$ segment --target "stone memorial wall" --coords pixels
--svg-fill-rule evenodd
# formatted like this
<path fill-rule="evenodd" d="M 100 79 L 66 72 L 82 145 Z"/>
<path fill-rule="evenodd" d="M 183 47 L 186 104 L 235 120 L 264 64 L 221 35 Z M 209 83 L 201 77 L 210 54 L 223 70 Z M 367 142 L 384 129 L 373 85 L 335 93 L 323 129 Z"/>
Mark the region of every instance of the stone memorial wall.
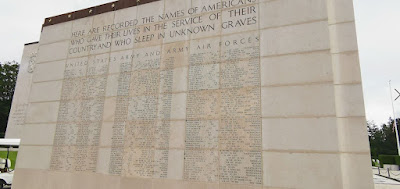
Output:
<path fill-rule="evenodd" d="M 25 110 L 20 113 L 15 100 L 11 120 L 23 120 L 9 128 L 9 133 L 19 124 L 22 143 L 18 157 L 13 189 L 104 189 L 108 188 L 127 189 L 170 189 L 299 188 L 373 188 L 369 154 L 368 138 L 366 133 L 363 100 L 352 4 L 352 0 L 190 0 L 134 1 L 123 0 L 46 19 L 38 46 L 36 64 Z"/>

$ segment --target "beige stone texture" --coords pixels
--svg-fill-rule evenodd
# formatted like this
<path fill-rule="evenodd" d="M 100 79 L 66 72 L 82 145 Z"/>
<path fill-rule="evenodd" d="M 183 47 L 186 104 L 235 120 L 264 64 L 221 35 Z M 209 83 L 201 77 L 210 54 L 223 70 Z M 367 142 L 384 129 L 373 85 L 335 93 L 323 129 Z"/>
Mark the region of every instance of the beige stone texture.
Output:
<path fill-rule="evenodd" d="M 348 118 L 337 118 L 337 120 L 338 124 L 337 124 L 339 135 L 339 148 L 341 152 L 346 152 L 369 153 L 370 149 L 368 141 L 368 137 L 367 132 L 365 132 L 366 121 L 365 117 L 350 117 Z"/>
<path fill-rule="evenodd" d="M 329 26 L 330 33 L 331 37 L 331 52 L 334 53 L 338 53 L 350 51 L 357 51 L 358 49 L 355 24 L 354 22 L 346 22 L 348 23 L 343 23 L 332 25 Z"/>
<path fill-rule="evenodd" d="M 72 183 L 71 184 L 71 188 L 78 188 L 93 189 L 97 189 L 98 183 L 99 182 L 98 179 L 95 174 L 91 173 L 80 173 L 78 172 L 71 175 L 71 179 Z"/>
<path fill-rule="evenodd" d="M 354 12 L 353 1 L 351 0 L 327 0 L 328 9 L 329 21 L 330 24 L 340 23 L 343 22 L 354 21 Z"/>
<path fill-rule="evenodd" d="M 33 83 L 32 85 L 30 97 L 30 102 L 40 102 L 53 101 L 57 101 L 61 99 L 61 97 L 62 81 L 53 81 L 49 82 Z"/>
<path fill-rule="evenodd" d="M 220 98 L 220 94 L 216 92 L 212 91 L 196 91 L 188 93 L 187 101 L 187 109 L 186 113 L 187 115 L 187 119 L 197 120 L 208 119 L 214 119 L 218 118 L 220 113 L 219 109 L 220 105 L 219 98 Z"/>
<path fill-rule="evenodd" d="M 155 17 L 154 21 L 157 22 L 163 21 L 158 18 L 158 16 L 163 14 L 164 12 L 164 5 L 165 5 L 164 1 L 157 1 L 150 3 L 141 5 L 139 9 L 138 7 L 138 15 L 139 25 L 142 25 L 148 23 L 143 23 L 143 18 L 147 18 L 153 16 Z"/>
<path fill-rule="evenodd" d="M 356 84 L 352 85 L 337 85 L 335 86 L 336 108 L 337 116 L 340 117 L 355 117 L 353 116 L 360 117 L 358 116 L 364 117 L 365 115 L 365 110 L 363 97 L 362 88 L 361 84 Z"/>
<path fill-rule="evenodd" d="M 108 147 L 112 146 L 112 140 L 113 130 L 114 122 L 103 122 L 102 125 L 100 137 L 100 146 L 104 147 Z"/>
<path fill-rule="evenodd" d="M 223 2 L 220 0 L 191 0 L 192 6 L 192 8 L 199 7 L 201 8 L 206 7 L 206 8 L 211 6 L 212 8 L 215 4 Z M 210 12 L 219 12 L 222 10 L 220 9 L 211 9 L 213 10 L 205 9 L 201 9 L 194 15 L 199 14 L 204 14 Z"/>
<path fill-rule="evenodd" d="M 280 0 L 276 1 L 267 1 L 260 4 L 260 27 L 261 29 L 288 25 L 305 23 L 314 21 L 325 20 L 327 19 L 327 15 L 326 0 Z"/>
<path fill-rule="evenodd" d="M 155 46 L 145 46 L 142 48 L 135 48 L 133 52 L 135 56 L 133 60 L 133 70 L 135 71 L 147 69 L 156 69 L 160 67 L 160 65 L 162 50 L 161 45 L 157 45 Z"/>
<path fill-rule="evenodd" d="M 71 189 L 73 181 L 72 180 L 72 173 L 66 172 L 47 172 L 47 189 Z M 46 186 L 42 186 L 42 189 L 44 187 Z"/>
<path fill-rule="evenodd" d="M 352 0 L 161 0 L 129 8 L 109 12 L 50 26 L 44 26 L 39 44 L 26 47 L 24 52 L 12 111 L 15 115 L 11 119 L 10 132 L 17 133 L 22 139 L 13 189 L 110 189 L 284 189 L 305 188 L 310 189 L 371 188 L 372 184 L 359 63 Z M 38 50 L 36 69 L 32 75 L 29 64 Z M 204 29 L 209 31 L 183 35 L 197 29 Z M 190 23 L 191 19 L 201 19 L 201 23 Z"/>
<path fill-rule="evenodd" d="M 186 182 L 185 184 L 185 188 L 196 189 L 219 189 L 219 184 L 217 183 L 208 183 L 192 182 Z"/>
<path fill-rule="evenodd" d="M 93 17 L 93 21 L 92 28 L 100 28 L 98 33 L 102 33 L 106 31 L 103 27 L 106 26 L 110 25 L 114 23 L 115 14 L 117 14 L 114 12 L 108 12 L 103 14 L 97 15 Z"/>
<path fill-rule="evenodd" d="M 134 21 L 138 16 L 138 7 L 136 6 L 120 10 L 115 12 L 114 19 L 114 23 L 119 23 L 127 21 Z M 132 22 L 132 24 L 134 23 L 136 22 Z"/>
<path fill-rule="evenodd" d="M 153 188 L 157 188 L 174 189 L 184 189 L 184 183 L 183 181 L 167 180 L 160 180 L 162 179 L 158 180 L 157 179 L 153 180 Z"/>
<path fill-rule="evenodd" d="M 223 62 L 232 63 L 237 62 L 240 60 L 259 59 L 260 51 L 260 31 L 253 31 L 249 32 L 240 33 L 232 35 L 225 35 L 221 37 L 221 59 Z"/>
<path fill-rule="evenodd" d="M 221 27 L 222 25 L 221 34 L 225 34 L 250 31 L 256 30 L 260 27 L 258 23 L 260 22 L 259 15 L 259 8 L 258 4 L 252 4 L 248 6 L 237 7 L 230 9 L 223 10 L 221 16 L 222 16 L 222 20 Z"/>
<path fill-rule="evenodd" d="M 374 188 L 372 174 L 371 175 L 372 170 L 370 156 L 370 152 L 363 154 L 342 154 L 341 157 L 342 178 L 343 182 L 343 188 L 355 188 L 372 189 Z"/>
<path fill-rule="evenodd" d="M 218 89 L 220 80 L 219 75 L 220 69 L 219 64 L 207 64 L 209 65 L 191 66 L 189 69 L 189 90 L 203 90 L 207 89 L 209 90 L 214 89 Z"/>
<path fill-rule="evenodd" d="M 188 66 L 189 61 L 189 57 L 190 45 L 188 41 L 184 41 L 186 42 L 179 42 L 173 43 L 163 44 L 162 49 L 162 56 L 160 68 L 164 70 L 165 69 L 171 69 L 180 67 L 184 67 Z"/>
<path fill-rule="evenodd" d="M 111 148 L 99 148 L 99 150 L 97 160 L 96 173 L 104 174 L 107 175 L 109 174 L 110 164 L 111 158 L 110 160 L 111 152 Z"/>
<path fill-rule="evenodd" d="M 116 103 L 116 98 L 114 97 L 110 97 L 112 98 L 106 98 L 104 103 L 103 120 L 103 121 L 107 121 L 109 122 L 114 121 L 116 108 L 117 104 Z"/>
<path fill-rule="evenodd" d="M 176 180 L 181 180 L 183 179 L 184 161 L 184 150 L 174 150 L 170 149 L 168 152 L 168 160 L 166 178 Z M 155 155 L 155 167 L 161 166 L 163 165 L 159 165 L 157 159 L 159 158 L 163 158 L 163 150 L 156 150 Z M 155 178 L 158 178 L 156 175 Z"/>
<path fill-rule="evenodd" d="M 72 23 L 74 22 L 66 22 L 60 24 L 48 26 L 49 27 L 44 27 L 42 31 L 40 41 L 40 45 L 62 41 L 71 39 Z"/>
<path fill-rule="evenodd" d="M 21 138 L 26 118 L 27 108 L 28 110 L 29 95 L 31 90 L 32 80 L 35 64 L 37 61 L 37 53 L 39 45 L 37 44 L 31 44 L 24 47 L 23 55 L 20 63 L 17 81 L 14 93 L 10 112 L 7 125 L 6 138 Z"/>
<path fill-rule="evenodd" d="M 260 186 L 244 185 L 232 184 L 228 184 L 222 183 L 219 185 L 219 189 L 261 189 L 264 187 Z"/>
<path fill-rule="evenodd" d="M 153 184 L 152 179 L 144 179 L 128 177 L 123 177 L 121 180 L 121 185 L 120 189 L 132 189 L 132 186 L 135 186 L 135 189 L 146 189 L 153 188 Z M 162 188 L 167 188 L 165 184 Z"/>
<path fill-rule="evenodd" d="M 97 176 L 96 182 L 95 189 L 108 189 L 113 188 L 120 189 L 121 187 L 121 178 L 117 176 L 103 175 L 97 175 L 96 178 Z M 101 182 L 98 182 L 99 181 Z"/>
<path fill-rule="evenodd" d="M 57 121 L 58 110 L 60 102 L 45 102 L 43 103 L 31 103 L 29 106 L 26 118 L 26 123 L 53 123 Z"/>
<path fill-rule="evenodd" d="M 335 81 L 333 82 L 336 84 L 344 84 L 357 83 L 361 83 L 361 71 L 359 61 L 359 57 L 358 52 L 347 52 L 349 53 L 332 54 L 332 61 Z"/>
<path fill-rule="evenodd" d="M 155 23 L 149 23 L 151 24 L 146 23 L 138 26 L 137 27 L 139 34 L 135 35 L 134 48 L 144 48 L 150 46 L 161 45 L 165 39 L 160 35 L 163 30 L 164 29 L 156 30 L 154 28 Z M 155 17 L 158 18 L 158 17 L 159 16 Z M 159 24 L 161 23 L 160 21 Z"/>
<path fill-rule="evenodd" d="M 206 13 L 199 15 L 195 15 L 191 17 L 194 18 L 198 19 L 199 18 L 199 16 L 202 21 L 201 23 L 195 23 L 190 25 L 190 27 L 194 30 L 201 29 L 199 30 L 204 32 L 192 33 L 190 36 L 191 39 L 198 39 L 202 38 L 215 36 L 219 35 L 222 31 L 222 18 L 220 10 L 219 12 L 207 13 Z"/>
<path fill-rule="evenodd" d="M 261 89 L 262 109 L 262 117 L 277 117 L 281 118 L 290 117 L 333 117 L 336 115 L 335 112 L 334 89 L 332 85 L 306 85 L 302 86 L 292 86 L 270 87 L 264 87 Z"/>
<path fill-rule="evenodd" d="M 41 145 L 48 146 L 53 145 L 53 141 L 55 133 L 56 128 L 56 124 L 28 124 L 26 125 L 25 125 L 23 130 L 22 133 L 21 141 L 21 145 Z"/>
<path fill-rule="evenodd" d="M 183 120 L 186 118 L 186 101 L 187 97 L 186 93 L 178 93 L 176 94 L 165 94 L 160 96 L 158 102 L 158 118 L 161 119 Z"/>
<path fill-rule="evenodd" d="M 332 69 L 331 58 L 329 51 L 322 51 L 320 52 L 316 52 L 301 54 L 297 54 L 280 56 L 264 58 L 261 59 L 261 85 L 264 86 L 295 85 L 296 84 L 323 83 L 332 82 L 334 73 Z"/>
<path fill-rule="evenodd" d="M 263 119 L 263 150 L 282 150 L 305 151 L 314 151 L 337 152 L 339 149 L 338 144 L 339 142 L 336 118 L 279 118 L 275 119 Z"/>
<path fill-rule="evenodd" d="M 319 189 L 317 188 L 335 189 L 342 188 L 341 167 L 340 169 L 341 163 L 339 154 L 325 154 L 303 153 L 277 152 L 263 152 L 264 182 L 264 186 L 280 188 L 300 188 Z"/>
<path fill-rule="evenodd" d="M 220 44 L 221 42 L 221 38 L 219 37 L 211 37 L 213 38 L 208 38 L 195 40 L 191 40 L 190 45 L 190 66 L 194 65 L 211 64 L 219 63 L 221 59 L 220 56 L 221 48 Z"/>
<path fill-rule="evenodd" d="M 107 79 L 106 96 L 108 97 L 117 96 L 118 87 L 119 83 L 119 77 L 121 77 L 117 74 L 113 74 L 115 75 L 109 75 L 107 78 Z"/>
<path fill-rule="evenodd" d="M 69 41 L 61 41 L 63 42 L 58 42 L 45 45 L 40 45 L 39 47 L 37 59 L 37 63 L 40 63 L 53 61 L 62 60 L 67 58 L 68 52 Z"/>
<path fill-rule="evenodd" d="M 50 168 L 50 160 L 52 151 L 52 147 L 50 146 L 20 146 L 18 153 L 16 168 L 17 169 L 37 169 L 46 170 Z"/>
<path fill-rule="evenodd" d="M 128 72 L 132 70 L 132 62 L 134 54 L 133 50 L 128 50 L 124 51 L 113 52 L 110 54 L 109 73 L 110 74 L 114 74 L 124 72 Z"/>
<path fill-rule="evenodd" d="M 178 68 L 169 70 L 165 70 L 160 72 L 160 93 L 175 92 L 183 92 L 187 91 L 188 75 L 188 68 L 184 67 L 180 67 L 182 68 Z"/>
<path fill-rule="evenodd" d="M 329 37 L 328 23 L 325 21 L 319 21 L 315 22 L 297 25 L 287 26 L 262 30 L 261 33 L 261 41 L 260 46 L 261 52 L 261 56 L 267 56 L 285 54 L 306 52 L 320 50 L 326 50 L 330 48 Z"/>
<path fill-rule="evenodd" d="M 72 33 L 78 32 L 81 31 L 86 31 L 81 33 L 81 34 L 85 35 L 89 35 L 89 30 L 93 28 L 93 21 L 94 17 L 92 16 L 93 17 L 89 17 L 78 19 L 73 21 L 72 29 Z M 72 37 L 81 37 L 79 36 L 73 35 Z"/>
<path fill-rule="evenodd" d="M 64 60 L 60 60 L 62 61 L 51 62 L 49 63 L 37 64 L 35 69 L 35 73 L 33 77 L 33 82 L 40 82 L 47 81 L 60 80 L 64 78 L 64 74 L 66 61 Z"/>
<path fill-rule="evenodd" d="M 174 148 L 183 149 L 185 146 L 185 122 L 183 121 L 172 121 L 171 124 L 170 132 L 169 145 L 170 148 Z"/>
<path fill-rule="evenodd" d="M 173 13 L 178 11 L 187 10 L 192 7 L 191 4 L 192 4 L 191 0 L 187 1 L 175 0 L 164 0 L 164 8 L 165 13 Z M 179 14 L 179 15 L 184 17 L 189 16 L 188 12 L 187 11 L 183 11 L 185 12 Z M 165 20 L 167 20 L 166 18 Z"/>
<path fill-rule="evenodd" d="M 27 188 L 32 189 L 48 189 L 46 186 L 48 182 L 48 179 L 46 171 L 37 169 L 27 169 L 17 168 L 14 174 L 12 189 L 25 189 Z"/>

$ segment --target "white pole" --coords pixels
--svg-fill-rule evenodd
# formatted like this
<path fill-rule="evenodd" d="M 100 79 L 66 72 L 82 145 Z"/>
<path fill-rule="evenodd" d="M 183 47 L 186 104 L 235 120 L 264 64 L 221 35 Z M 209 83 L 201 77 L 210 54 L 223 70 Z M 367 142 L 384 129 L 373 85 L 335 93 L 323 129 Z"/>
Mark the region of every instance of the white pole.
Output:
<path fill-rule="evenodd" d="M 393 116 L 395 127 L 396 135 L 397 147 L 398 151 L 398 155 L 400 155 L 400 147 L 399 138 L 397 124 L 395 113 L 395 111 L 393 101 L 392 92 L 391 83 L 391 79 L 389 82 L 390 91 L 390 95 L 392 106 L 393 112 Z"/>

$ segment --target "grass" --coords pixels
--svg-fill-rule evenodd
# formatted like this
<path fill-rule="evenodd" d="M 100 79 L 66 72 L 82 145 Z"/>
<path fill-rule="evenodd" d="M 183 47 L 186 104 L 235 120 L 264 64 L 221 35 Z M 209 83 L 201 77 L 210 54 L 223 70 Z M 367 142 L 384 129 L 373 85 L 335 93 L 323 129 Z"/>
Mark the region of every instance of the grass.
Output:
<path fill-rule="evenodd" d="M 10 151 L 9 156 L 10 161 L 11 159 L 11 169 L 15 169 L 15 164 L 18 152 L 16 151 Z M 7 151 L 0 151 L 0 158 L 6 159 L 7 155 Z"/>

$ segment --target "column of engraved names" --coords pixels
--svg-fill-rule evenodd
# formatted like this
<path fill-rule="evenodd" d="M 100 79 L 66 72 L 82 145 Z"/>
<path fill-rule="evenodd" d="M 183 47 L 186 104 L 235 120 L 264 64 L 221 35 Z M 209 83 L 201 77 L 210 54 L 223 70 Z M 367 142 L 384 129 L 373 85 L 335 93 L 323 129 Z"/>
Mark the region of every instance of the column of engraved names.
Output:
<path fill-rule="evenodd" d="M 132 74 L 132 67 L 133 51 L 131 50 L 121 53 L 119 56 L 111 57 L 112 64 L 109 64 L 119 68 L 117 79 L 116 104 L 115 112 L 114 117 L 114 123 L 112 128 L 112 132 L 111 145 L 112 145 L 110 157 L 109 174 L 120 175 L 122 171 L 123 163 L 124 150 L 125 130 L 127 123 L 129 101 L 130 85 Z"/>
<path fill-rule="evenodd" d="M 87 69 L 88 59 L 86 58 L 82 58 L 80 59 L 71 59 L 66 62 L 62 90 L 61 99 L 57 122 L 51 161 L 51 169 L 59 171 L 74 171 L 76 166 L 75 161 L 76 145 L 77 135 L 82 113 L 81 105 L 81 101 L 83 97 L 83 83 L 85 79 Z"/>
<path fill-rule="evenodd" d="M 55 137 L 51 165 L 51 169 L 55 170 L 72 171 L 95 171 L 96 166 L 100 132 L 106 84 L 106 75 L 108 67 L 108 55 L 88 58 L 80 58 L 67 60 L 65 67 L 63 86 Z"/>
<path fill-rule="evenodd" d="M 219 162 L 218 141 L 219 123 L 220 93 L 219 89 L 220 81 L 220 37 L 215 37 L 199 40 L 192 40 L 190 45 L 189 76 L 189 81 L 187 103 L 187 118 L 186 129 L 185 150 L 184 173 L 184 179 L 190 181 L 214 182 L 218 182 L 219 178 Z"/>
<path fill-rule="evenodd" d="M 163 44 L 162 49 L 162 57 L 160 67 L 160 84 L 158 104 L 157 124 L 155 130 L 155 150 L 154 178 L 182 179 L 183 153 L 184 138 L 183 137 L 186 107 L 186 102 L 188 59 L 190 47 L 188 42 L 177 42 L 175 43 Z"/>
<path fill-rule="evenodd" d="M 157 122 L 157 105 L 159 90 L 159 79 L 160 71 L 159 71 L 161 55 L 161 46 L 153 46 L 151 47 L 134 49 L 134 54 L 132 68 L 133 69 L 131 77 L 127 121 L 125 136 L 123 166 L 122 175 L 130 177 L 152 178 L 154 173 L 155 139 L 155 129 Z"/>
<path fill-rule="evenodd" d="M 222 37 L 221 70 L 221 106 L 219 138 L 220 160 L 220 182 L 239 184 L 251 184 L 262 185 L 262 160 L 261 115 L 259 49 L 259 36 L 258 32 L 249 32 L 244 34 L 239 34 L 229 35 Z"/>

